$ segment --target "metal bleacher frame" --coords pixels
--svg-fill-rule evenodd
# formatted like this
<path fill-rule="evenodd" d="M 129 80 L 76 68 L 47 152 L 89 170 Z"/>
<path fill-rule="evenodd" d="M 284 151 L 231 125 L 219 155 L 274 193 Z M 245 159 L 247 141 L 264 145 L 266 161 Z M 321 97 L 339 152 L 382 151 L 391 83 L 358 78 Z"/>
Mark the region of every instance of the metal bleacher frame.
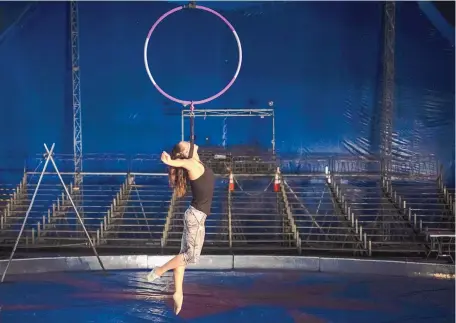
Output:
<path fill-rule="evenodd" d="M 353 255 L 359 257 L 384 256 L 413 257 L 425 259 L 435 255 L 435 260 L 454 252 L 454 244 L 442 240 L 454 238 L 454 203 L 449 191 L 442 184 L 442 173 L 435 160 L 427 161 L 423 170 L 419 171 L 407 161 L 396 164 L 390 182 L 383 178 L 378 171 L 381 159 L 364 159 L 346 156 L 305 156 L 291 160 L 261 156 L 246 156 L 228 161 L 214 159 L 210 151 L 202 153 L 207 162 L 224 164 L 217 173 L 218 189 L 213 203 L 220 203 L 220 210 L 214 211 L 214 218 L 208 220 L 205 250 L 205 254 L 328 254 Z M 106 253 L 144 250 L 157 254 L 170 254 L 179 249 L 179 241 L 182 228 L 179 216 L 189 200 L 178 200 L 167 185 L 166 173 L 162 172 L 85 172 L 80 175 L 86 178 L 116 178 L 116 184 L 100 184 L 99 192 L 108 191 L 116 192 L 108 203 L 109 194 L 104 195 L 106 207 L 99 201 L 93 215 L 88 211 L 90 200 L 89 195 L 84 197 L 80 206 L 90 239 L 77 227 L 76 216 L 69 197 L 64 194 L 63 186 L 54 185 L 52 191 L 47 191 L 49 205 L 44 205 L 26 224 L 23 237 L 18 244 L 18 251 L 31 250 L 43 252 L 62 250 L 84 253 L 92 243 L 100 253 Z M 356 208 L 356 204 L 369 204 L 362 200 L 356 200 L 348 194 L 349 188 L 342 182 L 354 180 L 377 181 L 382 200 L 394 214 L 386 218 L 388 223 L 395 226 L 379 233 L 378 226 L 370 227 Z M 424 215 L 411 208 L 407 199 L 398 193 L 393 180 L 414 181 L 420 180 L 435 185 L 436 205 L 447 211 L 441 218 L 445 217 L 446 225 L 442 227 L 423 226 Z M 0 245 L 5 248 L 11 247 L 19 232 L 16 222 L 24 219 L 25 207 L 30 205 L 30 194 L 35 185 L 31 179 L 41 172 L 27 171 L 3 210 L 1 217 Z M 265 185 L 273 180 L 278 166 L 280 170 L 278 192 Z M 65 178 L 73 177 L 74 172 L 45 172 L 43 178 L 51 178 L 59 175 Z M 234 171 L 236 186 L 234 193 L 228 190 L 229 171 Z M 54 220 L 65 218 L 74 224 L 59 227 Z M 263 187 L 243 188 L 247 183 L 264 182 Z M 374 205 L 368 209 L 379 214 L 384 211 L 380 206 Z M 73 196 L 74 186 L 67 181 L 69 196 Z M 78 195 L 88 189 L 81 187 Z M 150 161 L 159 156 L 149 156 Z M 403 233 L 393 235 L 394 230 Z M 113 191 L 112 185 L 119 187 Z M 379 224 L 380 220 L 370 221 Z"/>

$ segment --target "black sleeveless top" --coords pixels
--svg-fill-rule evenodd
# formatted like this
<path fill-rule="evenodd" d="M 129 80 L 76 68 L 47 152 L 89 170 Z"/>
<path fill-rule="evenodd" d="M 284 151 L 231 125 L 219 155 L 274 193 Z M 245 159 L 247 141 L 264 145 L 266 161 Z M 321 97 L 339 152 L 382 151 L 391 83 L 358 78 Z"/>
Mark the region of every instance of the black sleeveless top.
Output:
<path fill-rule="evenodd" d="M 212 170 L 203 164 L 204 168 L 204 172 L 198 179 L 194 180 L 190 180 L 190 184 L 193 198 L 190 205 L 209 216 L 210 214 L 211 207 L 213 196 L 215 182 L 214 178 L 214 174 Z"/>

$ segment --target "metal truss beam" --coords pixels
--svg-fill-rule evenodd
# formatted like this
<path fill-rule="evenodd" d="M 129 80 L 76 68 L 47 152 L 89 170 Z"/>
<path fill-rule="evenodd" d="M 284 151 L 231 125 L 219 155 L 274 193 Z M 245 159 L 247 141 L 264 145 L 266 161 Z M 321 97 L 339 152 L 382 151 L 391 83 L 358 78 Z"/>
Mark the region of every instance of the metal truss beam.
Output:
<path fill-rule="evenodd" d="M 78 16 L 78 5 L 77 1 L 71 1 L 70 6 L 71 41 L 72 76 L 72 87 L 73 109 L 73 143 L 74 149 L 75 187 L 78 187 L 82 184 L 83 178 L 80 174 L 83 170 L 82 159 L 82 127 L 81 104 L 80 77 L 79 54 L 79 39 Z"/>
<path fill-rule="evenodd" d="M 394 108 L 394 93 L 395 85 L 394 81 L 395 77 L 395 11 L 396 9 L 394 1 L 389 1 L 384 4 L 384 20 L 383 18 L 384 30 L 383 59 L 383 83 L 381 117 L 381 152 L 383 163 L 383 167 L 382 172 L 385 177 L 389 176 L 392 169 L 392 150 L 393 130 Z"/>
<path fill-rule="evenodd" d="M 181 121 L 181 140 L 184 140 L 184 119 L 191 116 L 196 117 L 204 117 L 202 118 L 211 117 L 258 117 L 262 118 L 267 117 L 272 117 L 272 151 L 275 156 L 275 120 L 274 109 L 196 109 L 192 111 L 190 110 L 182 110 Z"/>
<path fill-rule="evenodd" d="M 274 116 L 274 109 L 197 109 L 193 111 L 195 117 L 269 117 Z M 190 117 L 192 111 L 188 110 L 182 110 L 182 117 Z"/>

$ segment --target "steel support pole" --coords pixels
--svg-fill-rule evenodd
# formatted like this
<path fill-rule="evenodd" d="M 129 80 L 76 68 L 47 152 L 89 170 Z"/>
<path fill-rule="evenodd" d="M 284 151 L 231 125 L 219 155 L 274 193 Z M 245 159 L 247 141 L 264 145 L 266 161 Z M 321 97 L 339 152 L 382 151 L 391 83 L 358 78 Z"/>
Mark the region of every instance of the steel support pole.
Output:
<path fill-rule="evenodd" d="M 276 153 L 276 147 L 275 130 L 275 114 L 273 110 L 272 115 L 272 151 L 274 156 Z"/>

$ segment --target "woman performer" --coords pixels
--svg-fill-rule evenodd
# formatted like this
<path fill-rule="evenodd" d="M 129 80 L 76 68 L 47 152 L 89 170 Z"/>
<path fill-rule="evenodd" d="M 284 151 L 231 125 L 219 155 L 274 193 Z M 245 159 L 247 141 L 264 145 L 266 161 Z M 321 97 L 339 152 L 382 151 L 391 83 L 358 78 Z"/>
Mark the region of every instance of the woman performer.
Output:
<path fill-rule="evenodd" d="M 214 175 L 212 170 L 200 162 L 198 154 L 198 145 L 193 145 L 193 151 L 190 143 L 182 141 L 175 145 L 170 155 L 164 151 L 161 156 L 161 161 L 169 166 L 169 182 L 175 193 L 178 198 L 185 196 L 188 181 L 189 181 L 193 198 L 190 205 L 184 215 L 184 226 L 180 253 L 161 267 L 156 267 L 151 271 L 147 277 L 149 282 L 156 280 L 169 270 L 174 270 L 175 293 L 173 294 L 174 306 L 174 310 L 176 315 L 180 312 L 183 301 L 183 280 L 185 268 L 188 264 L 194 264 L 198 263 L 205 237 L 205 218 L 209 216 L 212 202 L 214 187 Z"/>

